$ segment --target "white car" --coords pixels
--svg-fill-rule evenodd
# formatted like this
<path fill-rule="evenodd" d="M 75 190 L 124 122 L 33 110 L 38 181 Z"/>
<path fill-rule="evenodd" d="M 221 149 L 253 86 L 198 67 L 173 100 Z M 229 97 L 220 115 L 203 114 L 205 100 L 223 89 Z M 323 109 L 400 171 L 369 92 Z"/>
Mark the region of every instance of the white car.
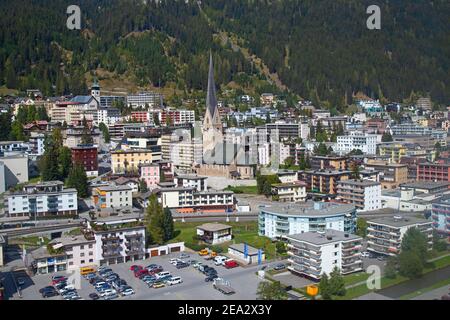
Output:
<path fill-rule="evenodd" d="M 174 259 L 170 259 L 169 262 L 170 264 L 175 265 L 181 260 L 177 258 L 172 258 Z"/>
<path fill-rule="evenodd" d="M 127 288 L 129 289 L 126 289 L 123 291 L 121 293 L 122 296 L 129 296 L 135 294 L 134 290 L 131 288 Z"/>
<path fill-rule="evenodd" d="M 365 251 L 361 253 L 361 257 L 366 257 L 366 258 L 370 257 L 370 253 L 366 251 Z"/>
<path fill-rule="evenodd" d="M 183 282 L 181 277 L 172 277 L 171 279 L 167 280 L 166 284 L 170 286 L 173 285 L 179 284 Z"/>
<path fill-rule="evenodd" d="M 114 289 L 107 289 L 99 295 L 102 297 L 103 297 L 111 295 L 117 294 L 116 290 Z"/>

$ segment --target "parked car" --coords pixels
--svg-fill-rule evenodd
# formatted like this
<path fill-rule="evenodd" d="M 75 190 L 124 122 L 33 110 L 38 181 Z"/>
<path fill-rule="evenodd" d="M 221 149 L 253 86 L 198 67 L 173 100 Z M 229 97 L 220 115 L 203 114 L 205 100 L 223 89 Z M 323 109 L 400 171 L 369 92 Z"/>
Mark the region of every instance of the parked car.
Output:
<path fill-rule="evenodd" d="M 156 274 L 163 271 L 163 268 L 162 267 L 158 267 L 156 268 L 155 268 L 149 271 L 148 273 L 152 275 Z"/>
<path fill-rule="evenodd" d="M 282 270 L 286 268 L 286 265 L 282 263 L 280 263 L 274 266 L 276 267 L 272 268 L 277 271 L 280 270 Z"/>
<path fill-rule="evenodd" d="M 173 258 L 169 260 L 169 263 L 173 265 L 175 265 L 182 260 L 178 259 L 179 258 Z"/>
<path fill-rule="evenodd" d="M 229 269 L 232 268 L 238 267 L 238 265 L 236 261 L 232 260 L 226 260 L 224 264 L 225 268 Z"/>
<path fill-rule="evenodd" d="M 46 298 L 56 296 L 58 295 L 58 293 L 54 288 L 52 289 L 46 289 L 41 292 L 43 298 Z"/>
<path fill-rule="evenodd" d="M 149 273 L 150 272 L 146 269 L 141 269 L 136 271 L 135 270 L 134 275 L 137 279 L 138 278 L 142 275 L 145 275 Z"/>
<path fill-rule="evenodd" d="M 136 272 L 134 271 L 139 270 L 143 269 L 143 267 L 139 265 L 133 265 L 130 267 L 130 271 Z"/>
<path fill-rule="evenodd" d="M 193 264 L 193 267 L 196 269 L 200 269 L 198 268 L 204 264 L 201 262 L 197 262 Z"/>
<path fill-rule="evenodd" d="M 205 278 L 205 282 L 210 282 L 215 281 L 213 280 L 219 278 L 217 274 L 210 274 Z"/>
<path fill-rule="evenodd" d="M 178 258 L 182 260 L 185 259 L 189 258 L 191 256 L 189 254 L 185 253 L 181 253 L 179 257 Z"/>
<path fill-rule="evenodd" d="M 166 284 L 170 286 L 182 283 L 183 282 L 181 277 L 177 276 L 169 278 L 166 282 Z"/>
<path fill-rule="evenodd" d="M 365 251 L 361 253 L 361 257 L 364 257 L 369 258 L 371 256 L 369 252 L 367 251 Z"/>
<path fill-rule="evenodd" d="M 228 258 L 224 256 L 216 256 L 214 259 L 214 264 L 217 266 L 223 265 L 224 263 Z"/>
<path fill-rule="evenodd" d="M 162 266 L 154 264 L 151 264 L 147 266 L 146 269 L 150 271 L 151 270 L 158 269 L 162 269 Z"/>
<path fill-rule="evenodd" d="M 89 298 L 91 298 L 93 300 L 98 300 L 100 298 L 98 294 L 96 293 L 91 293 L 90 295 L 89 293 Z"/>
<path fill-rule="evenodd" d="M 154 288 L 160 288 L 165 287 L 165 283 L 161 281 L 160 282 L 156 282 L 151 286 Z"/>
<path fill-rule="evenodd" d="M 121 291 L 121 295 L 123 296 L 127 296 L 135 294 L 134 290 L 130 287 L 129 287 L 125 288 L 125 289 Z"/>
<path fill-rule="evenodd" d="M 41 294 L 45 291 L 51 290 L 55 290 L 56 289 L 52 286 L 46 286 L 46 287 L 39 289 L 39 293 L 41 293 Z"/>
<path fill-rule="evenodd" d="M 160 272 L 155 275 L 157 280 L 161 279 L 162 278 L 167 276 L 171 276 L 170 272 L 166 271 L 161 271 L 163 272 Z"/>
<path fill-rule="evenodd" d="M 176 268 L 179 269 L 189 267 L 189 264 L 185 263 L 186 262 L 183 262 L 176 264 Z"/>
<path fill-rule="evenodd" d="M 54 285 L 62 281 L 67 281 L 67 277 L 63 276 L 53 276 L 52 279 L 52 285 Z"/>
<path fill-rule="evenodd" d="M 108 289 L 106 290 L 102 293 L 100 295 L 101 297 L 105 297 L 107 295 L 115 294 L 118 292 L 114 289 Z"/>
<path fill-rule="evenodd" d="M 106 300 L 110 300 L 118 298 L 118 297 L 117 293 L 112 293 L 114 294 L 111 294 L 103 296 L 103 299 Z"/>

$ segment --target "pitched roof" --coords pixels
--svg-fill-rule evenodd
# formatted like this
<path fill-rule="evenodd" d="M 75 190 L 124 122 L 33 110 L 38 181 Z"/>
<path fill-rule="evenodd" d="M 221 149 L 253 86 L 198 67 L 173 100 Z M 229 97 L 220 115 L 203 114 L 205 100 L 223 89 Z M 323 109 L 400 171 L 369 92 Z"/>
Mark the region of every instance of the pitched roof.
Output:
<path fill-rule="evenodd" d="M 217 109 L 217 103 L 216 90 L 214 78 L 214 73 L 213 60 L 211 52 L 210 53 L 209 69 L 208 76 L 207 95 L 206 100 L 206 104 L 207 110 L 209 110 L 211 117 L 212 119 Z"/>

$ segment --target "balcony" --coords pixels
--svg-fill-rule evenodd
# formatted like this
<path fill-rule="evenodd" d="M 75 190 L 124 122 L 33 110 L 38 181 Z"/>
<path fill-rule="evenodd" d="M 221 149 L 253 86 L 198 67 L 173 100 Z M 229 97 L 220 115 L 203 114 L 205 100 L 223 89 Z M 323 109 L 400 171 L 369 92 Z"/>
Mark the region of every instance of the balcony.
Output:
<path fill-rule="evenodd" d="M 106 258 L 110 258 L 121 257 L 121 255 L 120 251 L 104 251 L 102 254 L 103 257 Z"/>

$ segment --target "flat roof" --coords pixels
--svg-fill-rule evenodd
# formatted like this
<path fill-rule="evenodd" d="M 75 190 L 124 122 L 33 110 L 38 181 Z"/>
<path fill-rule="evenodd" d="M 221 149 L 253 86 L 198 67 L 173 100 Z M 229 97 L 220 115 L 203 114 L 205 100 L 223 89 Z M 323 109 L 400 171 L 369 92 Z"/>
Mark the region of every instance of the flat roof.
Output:
<path fill-rule="evenodd" d="M 88 240 L 83 236 L 85 235 L 78 235 L 76 236 L 67 236 L 59 238 L 57 238 L 51 241 L 52 245 L 53 244 L 61 243 L 63 246 L 67 246 L 81 244 L 92 242 L 95 242 L 95 240 Z"/>
<path fill-rule="evenodd" d="M 244 253 L 244 247 L 245 247 L 244 243 L 241 243 L 237 244 L 233 244 L 228 247 L 239 252 Z M 253 247 L 249 245 L 247 245 L 247 251 L 248 255 L 252 256 L 258 254 L 258 249 Z M 262 248 L 262 253 L 264 253 L 264 251 Z"/>
<path fill-rule="evenodd" d="M 325 217 L 327 216 L 342 215 L 347 214 L 354 211 L 356 207 L 354 205 L 348 204 L 328 202 L 315 202 L 309 201 L 305 203 L 274 203 L 267 205 L 260 206 L 260 210 L 270 214 L 279 215 L 293 216 L 300 217 L 314 217 L 321 216 Z"/>
<path fill-rule="evenodd" d="M 114 185 L 115 186 L 100 186 L 96 188 L 99 189 L 103 191 L 122 191 L 120 190 L 127 191 L 131 191 L 132 189 L 132 188 L 126 185 L 122 185 L 118 186 Z"/>
<path fill-rule="evenodd" d="M 400 184 L 400 187 L 412 188 L 425 189 L 431 189 L 447 187 L 450 185 L 450 183 L 445 181 L 436 182 L 432 181 L 417 181 L 409 183 L 404 183 Z"/>
<path fill-rule="evenodd" d="M 327 229 L 324 233 L 314 232 L 307 232 L 296 234 L 286 236 L 286 238 L 294 240 L 299 241 L 307 242 L 316 245 L 322 245 L 335 242 L 342 241 L 358 240 L 362 240 L 362 238 L 356 235 L 347 233 L 340 231 L 331 229 Z"/>
<path fill-rule="evenodd" d="M 196 227 L 199 229 L 212 232 L 224 230 L 231 228 L 233 228 L 230 226 L 225 224 L 217 223 L 206 223 Z"/>
<path fill-rule="evenodd" d="M 345 184 L 349 185 L 358 186 L 364 187 L 371 186 L 381 185 L 381 183 L 368 180 L 356 180 L 350 179 L 348 180 L 342 180 L 337 183 L 341 184 Z"/>
<path fill-rule="evenodd" d="M 395 227 L 401 227 L 410 225 L 419 224 L 432 223 L 431 221 L 424 219 L 411 216 L 404 217 L 400 214 L 399 214 L 395 216 L 384 217 L 372 219 L 368 219 L 367 221 L 368 223 L 381 224 L 390 226 Z M 394 218 L 394 217 L 398 217 L 399 218 Z"/>
<path fill-rule="evenodd" d="M 179 174 L 181 175 L 177 175 L 176 178 L 183 179 L 191 180 L 202 179 L 206 179 L 209 177 L 205 176 L 199 176 L 195 174 Z"/>

